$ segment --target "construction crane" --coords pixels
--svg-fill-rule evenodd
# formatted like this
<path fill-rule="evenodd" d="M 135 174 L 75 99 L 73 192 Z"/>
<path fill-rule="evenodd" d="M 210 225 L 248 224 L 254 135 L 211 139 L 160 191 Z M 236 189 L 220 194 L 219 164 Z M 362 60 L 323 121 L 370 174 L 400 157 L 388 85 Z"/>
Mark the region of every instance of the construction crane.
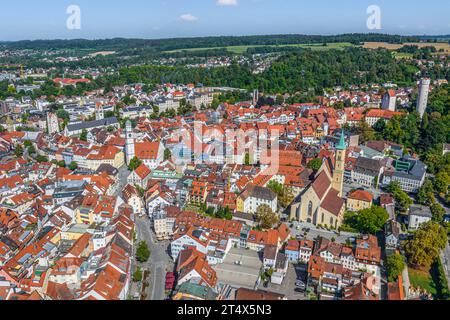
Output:
<path fill-rule="evenodd" d="M 26 78 L 24 76 L 24 65 L 22 64 L 7 64 L 3 65 L 0 65 L 0 68 L 10 69 L 11 68 L 20 68 L 20 78 L 22 79 Z"/>

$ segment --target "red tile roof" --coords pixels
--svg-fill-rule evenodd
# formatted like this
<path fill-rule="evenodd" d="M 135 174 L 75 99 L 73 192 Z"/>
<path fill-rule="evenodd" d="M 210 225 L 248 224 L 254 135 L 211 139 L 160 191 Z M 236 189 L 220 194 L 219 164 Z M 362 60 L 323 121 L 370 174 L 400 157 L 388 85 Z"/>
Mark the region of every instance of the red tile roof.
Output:
<path fill-rule="evenodd" d="M 358 189 L 359 190 L 355 190 L 349 193 L 348 198 L 351 199 L 368 202 L 372 202 L 373 200 L 373 195 L 369 192 L 364 190 Z"/>
<path fill-rule="evenodd" d="M 145 164 L 141 164 L 135 171 L 135 172 L 141 179 L 145 179 L 151 172 L 151 171 Z"/>

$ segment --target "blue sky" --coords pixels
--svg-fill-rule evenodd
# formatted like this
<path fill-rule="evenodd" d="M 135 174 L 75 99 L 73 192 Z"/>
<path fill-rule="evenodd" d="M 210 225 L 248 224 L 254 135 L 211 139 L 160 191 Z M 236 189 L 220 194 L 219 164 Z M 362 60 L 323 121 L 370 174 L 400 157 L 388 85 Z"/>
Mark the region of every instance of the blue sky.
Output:
<path fill-rule="evenodd" d="M 369 5 L 378 5 L 381 10 L 381 29 L 377 32 L 403 34 L 450 34 L 450 1 L 446 0 L 269 0 L 88 0 L 2 0 L 0 11 L 0 40 L 92 38 L 93 39 L 119 37 L 156 38 L 228 35 L 271 34 L 289 33 L 304 34 L 335 34 L 353 32 L 369 32 L 366 25 L 368 15 L 366 11 Z M 67 6 L 75 4 L 81 8 L 81 30 L 67 30 L 66 21 L 69 16 L 66 12 Z"/>

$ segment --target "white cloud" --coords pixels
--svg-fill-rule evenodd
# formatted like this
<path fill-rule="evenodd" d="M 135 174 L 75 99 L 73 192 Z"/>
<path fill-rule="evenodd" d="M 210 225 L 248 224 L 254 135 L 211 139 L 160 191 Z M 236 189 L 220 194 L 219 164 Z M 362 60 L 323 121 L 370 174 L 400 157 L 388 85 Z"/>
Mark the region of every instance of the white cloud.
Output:
<path fill-rule="evenodd" d="M 187 13 L 189 14 L 184 14 L 180 16 L 180 19 L 187 22 L 191 22 L 198 21 L 198 18 L 197 17 L 192 15 L 193 14 Z"/>
<path fill-rule="evenodd" d="M 216 5 L 221 6 L 236 6 L 238 4 L 237 0 L 217 0 L 216 3 Z"/>

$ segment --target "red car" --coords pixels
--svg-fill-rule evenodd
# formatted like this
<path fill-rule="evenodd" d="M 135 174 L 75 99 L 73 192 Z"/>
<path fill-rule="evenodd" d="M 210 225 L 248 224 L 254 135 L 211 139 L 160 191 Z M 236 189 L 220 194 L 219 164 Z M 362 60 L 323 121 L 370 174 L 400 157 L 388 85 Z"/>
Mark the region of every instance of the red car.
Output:
<path fill-rule="evenodd" d="M 175 282 L 175 276 L 173 272 L 168 272 L 166 273 L 165 290 L 172 290 L 174 288 Z"/>

